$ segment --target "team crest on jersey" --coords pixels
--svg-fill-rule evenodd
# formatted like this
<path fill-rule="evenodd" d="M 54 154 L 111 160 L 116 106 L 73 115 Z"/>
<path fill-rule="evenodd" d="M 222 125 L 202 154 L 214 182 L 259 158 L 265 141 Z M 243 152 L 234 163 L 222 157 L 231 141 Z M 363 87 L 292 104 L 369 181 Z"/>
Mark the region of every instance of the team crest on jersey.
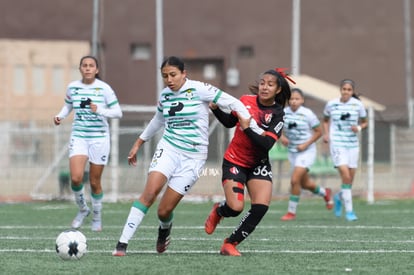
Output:
<path fill-rule="evenodd" d="M 237 175 L 239 172 L 239 170 L 235 167 L 234 166 L 228 170 L 233 174 Z"/>
<path fill-rule="evenodd" d="M 184 91 L 185 93 L 185 97 L 189 100 L 191 100 L 192 99 L 194 95 L 193 94 L 194 89 L 193 88 L 189 88 L 191 89 L 188 89 Z"/>
<path fill-rule="evenodd" d="M 269 124 L 271 122 L 273 115 L 272 113 L 268 113 L 264 115 L 264 118 L 265 124 Z"/>
<path fill-rule="evenodd" d="M 97 86 L 94 90 L 94 95 L 97 96 L 101 94 L 101 91 L 102 89 L 98 87 Z"/>

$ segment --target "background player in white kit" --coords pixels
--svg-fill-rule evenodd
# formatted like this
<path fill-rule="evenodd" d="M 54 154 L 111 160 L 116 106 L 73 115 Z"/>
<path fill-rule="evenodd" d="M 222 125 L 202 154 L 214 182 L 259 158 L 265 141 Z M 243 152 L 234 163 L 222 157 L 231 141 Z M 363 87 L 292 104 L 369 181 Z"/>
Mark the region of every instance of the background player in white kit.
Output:
<path fill-rule="evenodd" d="M 112 254 L 116 256 L 125 256 L 128 243 L 141 223 L 148 210 L 157 198 L 166 183 L 167 187 L 159 202 L 157 214 L 159 219 L 158 238 L 156 244 L 157 253 L 163 253 L 169 245 L 173 218 L 173 211 L 180 201 L 199 178 L 199 173 L 203 167 L 207 158 L 208 144 L 209 110 L 209 103 L 212 102 L 223 108 L 232 110 L 237 112 L 246 119 L 250 118 L 250 114 L 240 101 L 210 84 L 188 79 L 183 61 L 177 57 L 171 56 L 164 60 L 161 66 L 161 73 L 165 86 L 158 100 L 158 108 L 153 118 L 144 131 L 137 139 L 130 151 L 128 158 L 129 164 L 135 165 L 137 161 L 136 155 L 141 146 L 160 130 L 164 128 L 162 137 L 158 144 L 151 163 L 145 188 L 138 200 L 134 202 L 131 208 L 119 240 Z M 255 123 L 251 127 L 262 134 Z"/>
<path fill-rule="evenodd" d="M 331 189 L 322 187 L 318 185 L 310 178 L 308 173 L 309 169 L 313 164 L 316 158 L 317 150 L 315 142 L 322 136 L 322 131 L 319 120 L 312 110 L 304 106 L 304 96 L 302 90 L 294 87 L 291 91 L 291 96 L 289 102 L 289 106 L 285 108 L 285 121 L 283 134 L 281 138 L 282 144 L 288 147 L 288 158 L 291 165 L 291 185 L 290 196 L 288 204 L 288 212 L 280 218 L 283 221 L 295 220 L 297 207 L 302 189 L 308 190 L 324 198 L 327 209 L 332 209 L 331 193 Z"/>
<path fill-rule="evenodd" d="M 61 121 L 69 115 L 72 110 L 74 110 L 74 116 L 70 141 L 69 150 L 71 185 L 79 211 L 72 223 L 72 228 L 79 228 L 82 224 L 84 219 L 91 213 L 84 196 L 84 190 L 82 181 L 87 161 L 89 160 L 89 178 L 91 189 L 92 213 L 93 211 L 92 224 L 92 231 L 102 231 L 102 204 L 103 192 L 101 182 L 101 178 L 104 168 L 108 161 L 110 149 L 110 139 L 109 126 L 107 118 L 122 118 L 122 112 L 114 91 L 108 84 L 98 79 L 99 68 L 97 59 L 92 56 L 83 56 L 80 61 L 80 72 L 82 76 L 81 80 L 74 81 L 69 84 L 66 92 L 65 103 L 61 110 L 54 118 L 55 125 L 60 125 Z"/>
<path fill-rule="evenodd" d="M 331 156 L 334 164 L 338 170 L 342 180 L 341 191 L 334 196 L 334 211 L 336 216 L 339 217 L 342 215 L 342 200 L 345 208 L 345 218 L 349 221 L 354 221 L 358 219 L 353 210 L 352 193 L 352 186 L 359 158 L 359 140 L 358 133 L 368 126 L 366 109 L 355 93 L 355 84 L 353 80 L 345 79 L 340 82 L 340 90 L 341 96 L 328 102 L 325 107 L 324 112 L 324 121 L 323 125 L 324 135 L 323 137 L 325 142 L 329 142 Z"/>

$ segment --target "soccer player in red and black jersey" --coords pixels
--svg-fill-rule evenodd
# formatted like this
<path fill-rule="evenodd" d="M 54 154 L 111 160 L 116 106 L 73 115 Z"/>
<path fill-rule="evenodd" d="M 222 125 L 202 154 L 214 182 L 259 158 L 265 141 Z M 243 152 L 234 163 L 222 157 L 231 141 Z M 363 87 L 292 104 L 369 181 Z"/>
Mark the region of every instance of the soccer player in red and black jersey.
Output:
<path fill-rule="evenodd" d="M 212 234 L 220 221 L 225 217 L 235 217 L 243 212 L 245 186 L 251 199 L 251 208 L 245 215 L 238 226 L 229 237 L 225 239 L 220 251 L 221 255 L 241 256 L 236 246 L 252 233 L 267 211 L 272 197 L 272 173 L 268 155 L 269 151 L 281 135 L 283 126 L 284 108 L 290 97 L 291 91 L 287 79 L 291 80 L 282 70 L 278 69 L 267 71 L 260 75 L 260 79 L 256 85 L 251 85 L 249 88 L 253 95 L 244 95 L 240 99 L 250 112 L 252 118 L 246 119 L 238 117 L 236 113 L 227 113 L 221 110 L 214 104 L 210 104 L 210 107 L 217 118 L 224 126 L 230 128 L 236 126 L 235 133 L 224 155 L 222 167 L 223 172 L 222 181 L 226 201 L 215 203 L 205 223 L 205 230 L 207 234 Z M 260 130 L 255 131 L 249 127 L 250 119 L 254 119 L 260 128 Z"/>

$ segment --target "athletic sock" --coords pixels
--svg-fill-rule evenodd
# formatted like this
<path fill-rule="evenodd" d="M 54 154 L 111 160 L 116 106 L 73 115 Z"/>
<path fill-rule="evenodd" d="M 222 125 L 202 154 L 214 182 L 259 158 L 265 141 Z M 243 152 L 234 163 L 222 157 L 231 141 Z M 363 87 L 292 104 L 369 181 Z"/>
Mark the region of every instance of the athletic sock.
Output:
<path fill-rule="evenodd" d="M 92 191 L 91 193 L 92 210 L 93 212 L 94 218 L 101 219 L 102 204 L 103 196 L 103 192 L 102 192 L 99 194 L 94 194 Z"/>
<path fill-rule="evenodd" d="M 83 184 L 81 184 L 78 186 L 71 185 L 71 189 L 72 189 L 74 195 L 75 201 L 81 211 L 84 210 L 86 210 L 88 207 L 85 199 L 84 192 L 84 188 Z"/>
<path fill-rule="evenodd" d="M 174 216 L 172 212 L 170 216 L 167 220 L 163 220 L 159 219 L 159 224 L 161 229 L 166 229 L 170 228 L 171 224 L 172 224 L 173 216 Z"/>
<path fill-rule="evenodd" d="M 320 186 L 316 186 L 315 190 L 313 192 L 314 194 L 324 197 L 326 194 L 326 190 L 325 188 Z"/>
<path fill-rule="evenodd" d="M 241 220 L 239 225 L 233 232 L 228 239 L 229 242 L 239 244 L 253 232 L 267 211 L 268 210 L 268 206 L 261 204 L 253 204 L 250 209 Z"/>
<path fill-rule="evenodd" d="M 288 204 L 288 212 L 293 213 L 291 214 L 296 214 L 297 208 L 297 206 L 299 202 L 300 197 L 296 195 L 290 195 L 289 201 Z"/>
<path fill-rule="evenodd" d="M 341 187 L 342 198 L 344 202 L 345 211 L 347 212 L 351 212 L 353 211 L 352 192 L 352 184 L 347 184 L 343 183 Z"/>
<path fill-rule="evenodd" d="M 132 206 L 123 229 L 119 242 L 124 243 L 128 243 L 129 241 L 133 236 L 135 232 L 138 228 L 140 224 L 145 216 L 149 208 L 145 206 L 141 203 L 139 201 L 135 201 Z"/>

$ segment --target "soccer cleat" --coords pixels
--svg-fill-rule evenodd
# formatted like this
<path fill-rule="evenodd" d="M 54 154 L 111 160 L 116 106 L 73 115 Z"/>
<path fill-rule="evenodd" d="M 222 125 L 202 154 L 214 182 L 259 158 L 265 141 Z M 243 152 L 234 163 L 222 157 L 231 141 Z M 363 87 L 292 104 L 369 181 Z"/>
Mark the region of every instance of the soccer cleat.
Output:
<path fill-rule="evenodd" d="M 126 256 L 126 251 L 128 244 L 126 243 L 122 243 L 118 241 L 118 242 L 115 249 L 112 253 L 113 256 Z"/>
<path fill-rule="evenodd" d="M 281 221 L 290 221 L 295 220 L 296 216 L 296 214 L 289 212 L 287 213 L 283 216 L 281 217 Z"/>
<path fill-rule="evenodd" d="M 349 221 L 356 221 L 358 219 L 354 212 L 350 211 L 352 212 L 347 212 L 345 215 L 346 220 Z"/>
<path fill-rule="evenodd" d="M 220 205 L 219 203 L 215 203 L 210 213 L 205 222 L 205 232 L 208 234 L 212 234 L 215 230 L 217 226 L 223 218 L 217 213 L 217 209 Z"/>
<path fill-rule="evenodd" d="M 342 204 L 341 199 L 339 193 L 334 195 L 334 208 L 335 216 L 337 217 L 341 217 L 342 213 Z"/>
<path fill-rule="evenodd" d="M 333 208 L 333 202 L 331 197 L 332 191 L 330 188 L 326 188 L 325 191 L 326 192 L 324 198 L 324 199 L 326 203 L 326 208 L 329 210 Z"/>
<path fill-rule="evenodd" d="M 101 220 L 92 220 L 91 230 L 97 232 L 103 231 L 102 230 L 102 225 Z"/>
<path fill-rule="evenodd" d="M 101 212 L 99 211 L 95 211 L 94 209 L 93 214 L 91 229 L 93 231 L 98 232 L 102 231 L 102 227 Z"/>
<path fill-rule="evenodd" d="M 220 252 L 221 255 L 230 256 L 241 256 L 241 254 L 237 249 L 236 247 L 238 243 L 232 243 L 226 238 L 224 241 L 222 246 Z"/>
<path fill-rule="evenodd" d="M 168 247 L 170 243 L 170 236 L 172 225 L 172 223 L 169 228 L 165 229 L 161 229 L 161 227 L 159 227 L 158 232 L 158 237 L 156 245 L 156 249 L 158 253 L 162 253 L 167 250 Z"/>
<path fill-rule="evenodd" d="M 75 229 L 76 229 L 80 228 L 82 224 L 84 219 L 88 216 L 89 216 L 90 212 L 89 208 L 85 208 L 87 209 L 81 210 L 79 211 L 76 216 L 72 222 L 72 223 L 71 227 Z"/>

